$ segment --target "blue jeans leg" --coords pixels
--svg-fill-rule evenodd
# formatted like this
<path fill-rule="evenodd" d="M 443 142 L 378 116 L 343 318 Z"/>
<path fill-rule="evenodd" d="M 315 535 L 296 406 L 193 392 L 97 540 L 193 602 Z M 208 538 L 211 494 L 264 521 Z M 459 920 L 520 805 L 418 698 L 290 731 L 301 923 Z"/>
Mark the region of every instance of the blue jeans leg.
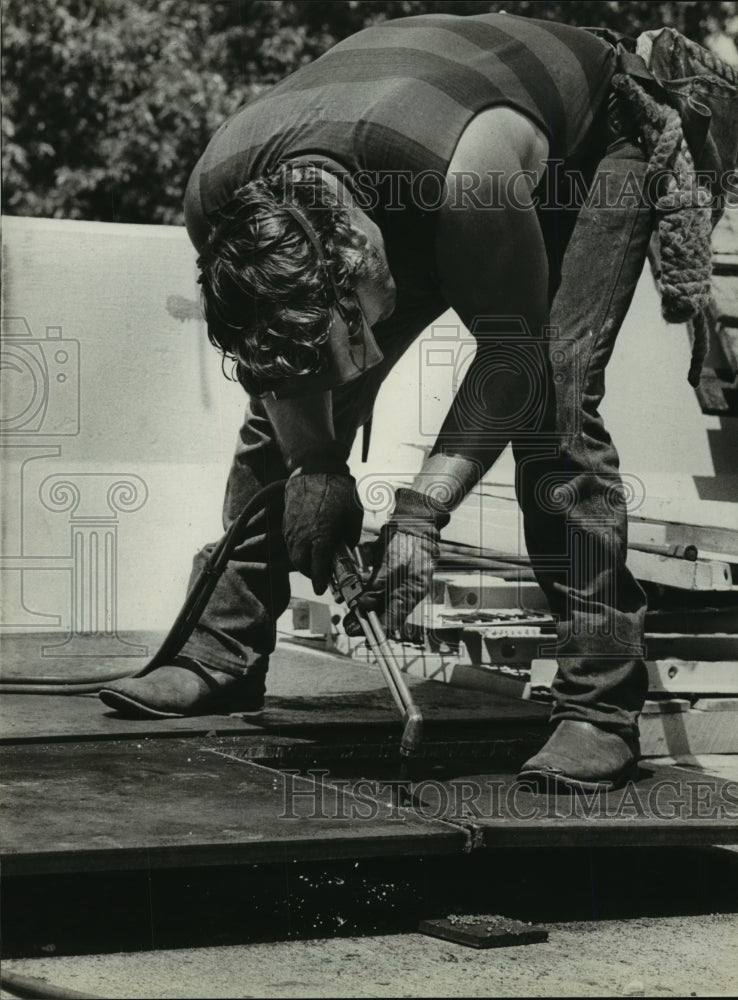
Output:
<path fill-rule="evenodd" d="M 553 723 L 566 719 L 589 722 L 624 736 L 637 735 L 637 719 L 647 692 L 647 675 L 642 653 L 646 600 L 642 589 L 627 568 L 627 517 L 618 456 L 598 410 L 605 391 L 605 370 L 642 270 L 653 224 L 652 211 L 634 191 L 644 182 L 645 163 L 639 147 L 621 140 L 601 161 L 593 178 L 591 202 L 582 206 L 561 263 L 561 281 L 550 312 L 553 335 L 548 341 L 547 412 L 537 442 L 523 438 L 513 441 L 517 465 L 517 492 L 523 515 L 526 543 L 536 575 L 558 620 L 557 672 L 553 687 Z"/>
<path fill-rule="evenodd" d="M 290 598 L 289 573 L 291 569 L 282 535 L 283 497 L 279 492 L 268 498 L 266 507 L 255 515 L 250 523 L 247 537 L 236 550 L 219 581 L 193 633 L 181 652 L 211 666 L 237 672 L 247 669 L 259 655 L 271 653 L 276 641 L 276 619 L 286 608 Z M 272 428 L 261 402 L 250 398 L 227 482 L 223 510 L 223 523 L 226 530 L 256 493 L 268 484 L 286 477 L 288 473 Z M 215 547 L 210 543 L 195 555 L 190 580 L 192 585 Z"/>

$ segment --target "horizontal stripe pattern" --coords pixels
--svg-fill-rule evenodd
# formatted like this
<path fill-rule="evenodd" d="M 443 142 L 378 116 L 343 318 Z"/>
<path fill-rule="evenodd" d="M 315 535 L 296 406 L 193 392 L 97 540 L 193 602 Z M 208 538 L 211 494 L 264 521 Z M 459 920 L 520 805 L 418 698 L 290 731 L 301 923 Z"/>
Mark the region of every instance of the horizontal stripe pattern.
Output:
<path fill-rule="evenodd" d="M 402 18 L 373 26 L 342 41 L 318 59 L 288 77 L 235 114 L 216 133 L 192 175 L 185 202 L 186 221 L 193 241 L 199 246 L 207 230 L 207 218 L 230 199 L 237 188 L 292 156 L 321 152 L 345 166 L 348 171 L 445 171 L 461 134 L 476 112 L 502 103 L 517 109 L 532 119 L 548 135 L 552 156 L 565 159 L 577 152 L 605 98 L 612 70 L 612 51 L 602 41 L 579 29 L 508 15 L 486 14 L 470 16 L 436 15 Z"/>

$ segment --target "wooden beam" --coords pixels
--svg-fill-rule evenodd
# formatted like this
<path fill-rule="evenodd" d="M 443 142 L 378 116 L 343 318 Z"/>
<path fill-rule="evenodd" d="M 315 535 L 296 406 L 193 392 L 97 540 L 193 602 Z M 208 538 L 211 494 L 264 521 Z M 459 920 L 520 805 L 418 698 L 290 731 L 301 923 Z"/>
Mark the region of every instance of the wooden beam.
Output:
<path fill-rule="evenodd" d="M 722 525 L 712 525 L 677 521 L 667 515 L 671 512 L 666 505 L 660 505 L 655 499 L 650 506 L 663 509 L 663 518 L 630 516 L 629 521 L 629 538 L 636 541 L 668 546 L 678 545 L 682 546 L 695 545 L 700 553 L 707 552 L 738 556 L 738 530 Z M 699 517 L 699 512 L 695 509 L 692 516 Z"/>
<path fill-rule="evenodd" d="M 721 695 L 738 694 L 738 667 L 735 661 L 692 661 L 673 658 L 669 659 L 646 661 L 650 692 L 667 692 L 673 694 L 698 695 Z M 550 686 L 557 669 L 556 661 L 552 659 L 537 659 L 531 663 L 531 685 L 533 689 Z"/>
<path fill-rule="evenodd" d="M 709 754 L 738 754 L 738 729 L 732 712 L 707 712 L 694 710 L 682 713 L 642 716 L 639 722 L 641 738 L 641 751 L 643 756 L 671 756 Z"/>
<path fill-rule="evenodd" d="M 544 592 L 536 583 L 521 581 L 509 581 L 480 571 L 472 573 L 436 576 L 436 582 L 443 585 L 443 603 L 453 609 L 516 609 L 544 610 L 548 607 Z"/>
<path fill-rule="evenodd" d="M 534 659 L 544 658 L 552 654 L 557 636 L 535 627 L 521 624 L 495 628 L 467 626 L 462 630 L 462 639 L 470 661 L 481 663 L 529 663 Z M 645 638 L 645 656 L 651 660 L 672 659 L 702 661 L 738 661 L 738 635 L 717 634 L 699 635 L 673 633 L 665 635 L 648 633 Z"/>
<path fill-rule="evenodd" d="M 696 394 L 703 414 L 710 416 L 728 417 L 732 415 L 732 408 L 729 400 L 726 395 L 726 390 L 732 388 L 731 384 L 721 377 L 715 369 L 707 364 L 703 364 L 699 382 L 695 389 Z"/>
<path fill-rule="evenodd" d="M 690 607 L 676 601 L 671 607 L 650 609 L 647 613 L 646 628 L 653 634 L 675 633 L 688 626 L 693 633 L 701 635 L 716 634 L 735 634 L 738 630 L 738 603 L 726 601 L 709 599 L 710 603 L 705 602 L 704 595 L 700 595 Z M 701 605 L 695 606 L 699 601 Z"/>
<path fill-rule="evenodd" d="M 728 697 L 724 698 L 701 698 L 696 701 L 694 708 L 702 711 L 713 712 L 738 712 L 738 697 Z"/>
<path fill-rule="evenodd" d="M 629 548 L 628 555 L 628 565 L 631 571 L 638 580 L 674 587 L 681 590 L 698 591 L 726 591 L 732 589 L 733 584 L 730 564 L 714 560 L 699 559 L 693 560 L 664 556 Z"/>
<path fill-rule="evenodd" d="M 647 699 L 644 704 L 641 713 L 641 718 L 645 716 L 659 715 L 686 712 L 691 710 L 691 706 L 689 700 L 685 698 L 669 698 L 665 699 Z"/>

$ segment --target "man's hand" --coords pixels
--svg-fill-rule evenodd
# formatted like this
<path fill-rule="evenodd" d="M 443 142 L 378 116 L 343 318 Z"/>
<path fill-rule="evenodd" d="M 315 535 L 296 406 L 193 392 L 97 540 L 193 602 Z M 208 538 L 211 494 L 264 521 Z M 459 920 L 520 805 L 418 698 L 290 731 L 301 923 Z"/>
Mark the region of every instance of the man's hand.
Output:
<path fill-rule="evenodd" d="M 358 601 L 362 610 L 378 612 L 388 634 L 401 633 L 406 618 L 429 591 L 437 558 L 440 529 L 448 523 L 450 515 L 427 495 L 410 489 L 398 489 L 394 513 L 382 530 L 374 548 L 373 573 Z"/>
<path fill-rule="evenodd" d="M 283 521 L 283 532 L 289 557 L 295 568 L 311 579 L 316 594 L 322 594 L 326 589 L 331 575 L 333 558 L 340 543 L 355 545 L 360 538 L 363 510 L 347 465 L 348 447 L 335 440 L 330 392 L 284 399 L 265 396 L 263 404 L 275 432 L 288 469 L 292 471 L 285 488 L 285 509 Z"/>
<path fill-rule="evenodd" d="M 285 489 L 285 505 L 283 529 L 289 557 L 295 568 L 312 580 L 314 590 L 319 596 L 326 590 L 332 571 L 333 558 L 340 543 L 345 542 L 350 546 L 357 545 L 360 536 L 363 517 L 363 509 L 355 487 L 355 481 L 344 463 L 329 462 L 306 463 L 288 479 Z"/>

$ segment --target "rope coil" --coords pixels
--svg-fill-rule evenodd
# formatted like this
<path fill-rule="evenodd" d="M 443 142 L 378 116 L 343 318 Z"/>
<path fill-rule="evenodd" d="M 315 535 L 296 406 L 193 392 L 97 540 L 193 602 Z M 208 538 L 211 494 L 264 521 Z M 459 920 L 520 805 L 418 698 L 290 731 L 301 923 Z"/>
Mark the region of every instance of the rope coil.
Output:
<path fill-rule="evenodd" d="M 633 115 L 641 134 L 648 157 L 647 180 L 654 181 L 663 188 L 652 202 L 658 217 L 657 231 L 661 260 L 661 273 L 658 280 L 663 318 L 670 323 L 692 322 L 694 341 L 688 381 L 695 387 L 699 384 L 700 371 L 707 352 L 707 328 L 703 314 L 711 295 L 712 259 L 711 237 L 712 223 L 710 192 L 698 184 L 692 156 L 684 137 L 681 119 L 676 110 L 655 100 L 630 76 L 618 74 L 613 77 L 613 86 Z"/>

